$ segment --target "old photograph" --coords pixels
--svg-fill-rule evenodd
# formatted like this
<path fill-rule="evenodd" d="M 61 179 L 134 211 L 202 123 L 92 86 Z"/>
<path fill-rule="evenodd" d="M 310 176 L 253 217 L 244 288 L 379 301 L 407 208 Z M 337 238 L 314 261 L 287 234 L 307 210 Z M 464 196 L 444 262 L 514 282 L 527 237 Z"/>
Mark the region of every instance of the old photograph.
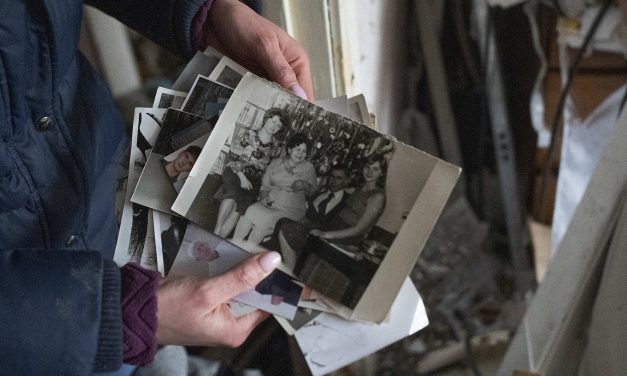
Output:
<path fill-rule="evenodd" d="M 158 87 L 153 104 L 152 108 L 164 108 L 166 109 L 171 107 L 176 109 L 180 109 L 187 96 L 186 92 L 177 91 L 162 87 Z"/>
<path fill-rule="evenodd" d="M 177 193 L 179 193 L 185 182 L 189 174 L 200 154 L 209 136 L 209 132 L 199 138 L 164 157 L 161 161 L 171 182 Z"/>
<path fill-rule="evenodd" d="M 249 73 L 241 82 L 222 114 L 217 126 L 218 134 L 211 135 L 197 165 L 172 209 L 186 217 L 190 208 L 198 209 L 197 201 L 205 202 L 210 196 L 212 203 L 202 215 L 207 217 L 217 235 L 237 241 L 245 240 L 281 252 L 284 262 L 304 284 L 351 309 L 355 309 L 383 264 L 414 263 L 428 233 L 412 233 L 412 229 L 406 230 L 394 253 L 390 251 L 408 218 L 424 222 L 423 229 L 430 231 L 459 173 L 458 169 L 408 146 L 398 143 L 350 119 L 327 111 Z M 442 197 L 423 197 L 420 205 L 433 205 L 420 219 L 415 206 L 421 192 L 431 178 L 435 168 L 441 162 L 448 173 L 441 183 Z M 405 275 L 388 276 L 397 292 L 411 266 L 402 266 Z M 388 299 L 388 310 L 393 301 Z"/>
<path fill-rule="evenodd" d="M 247 71 L 247 70 L 229 58 L 225 56 L 220 61 L 209 76 L 212 81 L 217 82 L 226 86 L 230 88 L 235 89 L 244 75 Z"/>
<path fill-rule="evenodd" d="M 223 109 L 226 103 L 232 94 L 233 90 L 221 84 L 215 82 L 204 76 L 198 76 L 186 98 L 182 105 L 181 109 L 186 112 L 191 113 L 206 118 L 211 118 L 218 115 Z"/>
<path fill-rule="evenodd" d="M 224 192 L 222 185 L 222 176 L 216 173 L 211 173 L 206 176 L 196 190 L 188 188 L 188 192 L 195 192 L 192 200 L 188 194 L 184 195 L 178 205 L 185 205 L 185 217 L 204 228 L 214 231 L 221 236 L 227 236 L 231 234 L 239 217 L 239 212 L 232 207 L 227 207 L 232 201 L 221 199 Z M 348 101 L 345 95 L 334 98 L 322 100 L 315 102 L 322 108 L 348 117 Z M 268 130 L 270 125 L 266 120 L 272 115 L 272 111 L 263 114 L 259 113 L 253 113 L 256 118 L 252 127 L 253 131 L 247 134 L 252 137 L 252 144 L 256 142 L 255 129 L 260 130 L 265 126 Z M 251 158 L 249 162 L 252 166 L 246 167 L 249 175 L 261 177 L 261 173 L 255 173 L 254 167 L 255 159 Z M 221 210 L 221 221 L 227 224 L 218 224 L 218 214 Z M 254 200 L 257 191 L 255 190 L 248 196 L 253 196 L 248 200 Z M 249 141 L 243 139 L 243 143 L 248 145 L 248 150 L 252 148 Z M 262 138 L 267 138 L 265 129 L 262 133 Z M 236 148 L 241 144 L 236 141 Z M 175 210 L 179 215 L 183 212 Z M 273 140 L 282 135 L 278 134 Z M 224 158 L 225 153 L 219 158 Z M 239 211 L 243 211 L 243 205 Z"/>
<path fill-rule="evenodd" d="M 188 173 L 196 162 L 195 157 L 200 154 L 190 152 L 184 153 L 185 161 L 180 160 L 169 163 L 164 163 L 163 158 L 184 147 L 191 144 L 201 137 L 211 132 L 217 119 L 207 119 L 181 111 L 170 109 L 166 112 L 163 122 L 162 128 L 144 168 L 130 201 L 167 213 L 174 214 L 170 209 L 177 196 L 177 192 L 174 186 L 180 174 Z"/>
<path fill-rule="evenodd" d="M 317 289 L 322 293 L 351 307 L 359 300 L 391 242 L 393 234 L 375 226 L 385 209 L 387 199 L 385 191 L 388 162 L 394 154 L 394 142 L 349 119 L 329 112 L 308 102 L 299 100 L 280 90 L 274 90 L 276 97 L 270 104 L 247 101 L 238 118 L 229 144 L 223 147 L 224 153 L 208 177 L 215 185 L 214 199 L 220 202 L 204 215 L 215 217 L 213 232 L 219 236 L 237 241 L 246 240 L 281 252 L 285 263 L 309 286 Z M 208 196 L 203 192 L 201 200 Z"/>
<path fill-rule="evenodd" d="M 188 62 L 183 71 L 176 80 L 171 89 L 182 92 L 188 93 L 192 87 L 198 75 L 209 76 L 220 61 L 222 55 L 211 47 L 210 47 L 203 53 L 197 51 L 192 59 Z"/>
<path fill-rule="evenodd" d="M 187 228 L 178 254 L 169 274 L 171 276 L 187 276 L 210 277 L 222 274 L 235 267 L 243 261 L 251 256 L 249 252 L 191 223 Z M 253 289 L 236 296 L 232 299 L 288 319 L 292 319 L 296 312 L 299 299 L 303 288 L 289 275 L 279 270 L 275 270 Z"/>
<path fill-rule="evenodd" d="M 183 240 L 189 222 L 187 219 L 154 210 L 156 211 L 152 211 L 153 215 L 156 253 L 158 269 L 163 276 L 167 276 L 176 258 Z"/>
<path fill-rule="evenodd" d="M 149 223 L 150 210 L 142 205 L 132 203 L 130 199 L 145 165 L 148 157 L 158 136 L 166 109 L 136 108 L 134 114 L 128 175 L 126 181 L 126 191 L 120 224 L 120 229 L 115 250 L 114 259 L 120 266 L 130 262 L 141 263 L 142 260 L 153 260 L 144 256 L 144 252 L 154 253 L 154 243 L 150 242 L 151 229 Z M 154 265 L 156 270 L 156 261 Z"/>

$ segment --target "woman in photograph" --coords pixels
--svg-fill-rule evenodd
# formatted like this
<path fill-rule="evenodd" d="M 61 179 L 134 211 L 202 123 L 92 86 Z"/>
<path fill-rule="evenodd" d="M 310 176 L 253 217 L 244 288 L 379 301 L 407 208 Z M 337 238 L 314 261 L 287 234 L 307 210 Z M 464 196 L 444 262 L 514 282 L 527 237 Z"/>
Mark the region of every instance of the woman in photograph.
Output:
<path fill-rule="evenodd" d="M 183 151 L 182 151 L 171 161 L 167 161 L 166 159 L 162 159 L 162 163 L 168 175 L 170 181 L 178 194 L 180 192 L 185 182 L 189 172 L 191 171 L 202 150 L 199 146 L 192 145 Z"/>
<path fill-rule="evenodd" d="M 347 246 L 359 246 L 381 215 L 385 207 L 386 200 L 385 187 L 388 163 L 386 158 L 381 155 L 375 155 L 367 160 L 361 172 L 359 188 L 346 199 L 344 207 L 336 216 L 326 223 L 320 229 L 312 230 L 310 234 Z"/>
<path fill-rule="evenodd" d="M 244 133 L 238 142 L 243 151 L 239 157 L 228 162 L 222 175 L 224 196 L 219 208 L 217 220 L 214 233 L 223 238 L 228 237 L 233 230 L 240 216 L 244 214 L 250 205 L 257 201 L 263 175 L 265 170 L 274 156 L 276 149 L 276 136 L 288 123 L 287 116 L 282 108 L 271 108 L 265 112 L 261 128 L 257 131 L 249 130 Z"/>
<path fill-rule="evenodd" d="M 281 218 L 289 218 L 295 221 L 299 221 L 304 217 L 306 208 L 306 198 L 317 191 L 315 167 L 307 158 L 311 148 L 310 140 L 303 134 L 297 133 L 289 138 L 286 145 L 286 152 L 285 156 L 273 160 L 268 167 L 263 177 L 263 182 L 260 192 L 260 200 L 249 207 L 244 216 L 240 218 L 234 233 L 234 240 L 242 240 L 248 235 L 248 241 L 258 245 L 264 238 L 273 233 L 276 222 Z"/>

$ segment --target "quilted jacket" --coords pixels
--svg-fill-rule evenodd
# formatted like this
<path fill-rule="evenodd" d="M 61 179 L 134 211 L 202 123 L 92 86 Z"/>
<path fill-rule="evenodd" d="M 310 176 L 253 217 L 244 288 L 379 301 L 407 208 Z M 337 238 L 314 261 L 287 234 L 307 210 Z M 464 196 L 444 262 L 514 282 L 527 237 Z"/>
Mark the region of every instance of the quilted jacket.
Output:
<path fill-rule="evenodd" d="M 81 0 L 1 0 L 0 5 L 0 373 L 15 375 L 88 375 L 95 371 L 114 370 L 120 366 L 122 358 L 119 270 L 111 260 L 115 246 L 117 232 L 114 211 L 114 192 L 119 157 L 125 141 L 123 125 L 107 87 L 77 50 L 83 5 Z M 164 46 L 184 56 L 191 56 L 190 28 L 193 17 L 205 0 L 93 0 L 87 2 L 105 11 Z"/>

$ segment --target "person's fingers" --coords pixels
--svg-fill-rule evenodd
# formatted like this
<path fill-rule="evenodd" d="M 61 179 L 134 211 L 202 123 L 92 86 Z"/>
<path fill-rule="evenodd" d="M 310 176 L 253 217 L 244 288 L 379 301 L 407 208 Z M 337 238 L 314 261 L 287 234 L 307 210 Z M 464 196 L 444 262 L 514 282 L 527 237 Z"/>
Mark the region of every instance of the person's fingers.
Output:
<path fill-rule="evenodd" d="M 279 50 L 278 47 L 271 50 L 264 51 L 265 59 L 262 60 L 262 65 L 268 74 L 270 79 L 283 87 L 288 89 L 303 99 L 308 99 L 304 90 L 299 83 L 297 77 L 292 68 Z"/>
<path fill-rule="evenodd" d="M 264 252 L 251 257 L 230 271 L 212 279 L 211 284 L 214 286 L 220 286 L 220 288 L 214 292 L 217 301 L 225 301 L 241 293 L 252 289 L 262 280 L 266 277 L 278 266 L 281 261 L 281 257 L 279 253 L 275 252 Z"/>
<path fill-rule="evenodd" d="M 308 96 L 303 87 L 301 86 L 293 67 L 286 58 L 280 44 L 278 35 L 274 34 L 270 34 L 261 38 L 261 42 L 258 48 L 258 54 L 259 63 L 267 74 L 269 79 L 277 83 L 283 87 L 291 91 L 295 94 L 304 99 L 308 99 Z M 303 67 L 302 56 L 306 56 L 305 52 L 298 46 L 289 46 L 296 51 L 289 51 L 296 57 L 292 64 L 299 67 L 302 71 Z M 294 40 L 293 45 L 297 44 Z"/>
<path fill-rule="evenodd" d="M 265 75 L 269 79 L 305 99 L 312 100 L 314 96 L 309 57 L 300 44 L 279 27 L 257 14 L 241 2 L 235 0 L 225 1 L 214 1 L 208 16 L 209 20 L 203 33 L 207 44 L 211 45 L 240 63 L 258 75 Z"/>
<path fill-rule="evenodd" d="M 298 61 L 290 63 L 297 77 L 297 79 L 301 87 L 305 92 L 308 100 L 313 102 L 315 100 L 313 88 L 313 84 L 310 69 L 310 62 L 306 54 L 304 58 L 301 56 Z M 305 54 L 304 49 L 302 54 Z"/>

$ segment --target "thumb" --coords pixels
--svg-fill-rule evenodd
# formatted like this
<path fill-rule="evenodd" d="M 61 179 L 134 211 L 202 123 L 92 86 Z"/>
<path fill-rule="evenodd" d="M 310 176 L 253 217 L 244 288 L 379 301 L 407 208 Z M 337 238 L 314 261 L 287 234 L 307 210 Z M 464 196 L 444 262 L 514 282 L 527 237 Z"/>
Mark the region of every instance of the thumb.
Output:
<path fill-rule="evenodd" d="M 219 288 L 217 294 L 219 294 L 219 301 L 225 301 L 241 293 L 252 289 L 275 269 L 281 261 L 280 253 L 274 252 L 266 252 L 255 255 L 251 257 L 233 269 L 215 278 L 214 282 Z"/>

